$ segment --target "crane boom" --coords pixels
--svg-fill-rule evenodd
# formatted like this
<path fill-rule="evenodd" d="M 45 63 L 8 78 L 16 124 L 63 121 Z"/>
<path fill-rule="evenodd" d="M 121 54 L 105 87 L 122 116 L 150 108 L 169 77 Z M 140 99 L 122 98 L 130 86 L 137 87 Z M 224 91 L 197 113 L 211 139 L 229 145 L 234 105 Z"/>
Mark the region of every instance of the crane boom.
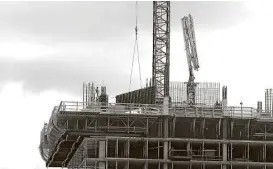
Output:
<path fill-rule="evenodd" d="M 195 78 L 193 70 L 198 71 L 199 67 L 198 57 L 197 56 L 196 43 L 194 27 L 192 16 L 189 13 L 189 15 L 182 18 L 182 23 L 184 38 L 185 47 L 187 58 L 188 65 L 189 69 L 189 79 L 187 85 L 187 103 L 190 105 L 194 105 L 195 103 L 195 91 L 196 83 L 194 82 Z"/>

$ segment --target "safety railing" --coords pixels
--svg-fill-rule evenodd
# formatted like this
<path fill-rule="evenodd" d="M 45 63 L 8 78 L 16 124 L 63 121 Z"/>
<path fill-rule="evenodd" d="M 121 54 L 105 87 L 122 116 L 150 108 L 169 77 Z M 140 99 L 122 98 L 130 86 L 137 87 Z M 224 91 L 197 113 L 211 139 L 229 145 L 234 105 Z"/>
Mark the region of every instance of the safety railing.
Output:
<path fill-rule="evenodd" d="M 47 137 L 48 128 L 48 124 L 46 123 L 45 123 L 43 128 L 42 129 L 40 133 L 40 144 L 39 146 L 40 154 L 43 160 L 46 161 L 48 158 L 48 150 L 49 152 Z"/>
<path fill-rule="evenodd" d="M 179 115 L 177 116 L 192 117 L 221 117 L 222 115 L 222 109 L 221 107 L 209 106 L 201 105 L 203 106 L 189 106 L 173 107 L 169 109 L 169 113 L 172 114 Z"/>
<path fill-rule="evenodd" d="M 55 106 L 52 111 L 48 124 L 45 124 L 42 131 L 41 131 L 40 150 L 41 155 L 44 160 L 47 160 L 49 156 L 53 153 L 54 147 L 56 146 L 57 142 L 56 142 L 61 136 L 65 131 L 63 127 L 61 126 L 60 128 L 58 121 L 58 115 L 60 108 L 60 106 Z"/>
<path fill-rule="evenodd" d="M 259 111 L 258 113 L 257 109 L 250 107 L 226 107 L 223 112 L 223 115 L 226 117 L 243 118 L 259 118 Z"/>
<path fill-rule="evenodd" d="M 187 106 L 173 107 L 169 109 L 169 113 L 181 116 L 190 117 L 217 117 L 215 118 L 221 117 L 240 118 L 247 119 L 251 119 L 255 118 L 266 119 L 271 118 L 273 117 L 269 117 L 269 114 L 264 112 L 260 112 L 256 109 L 251 107 L 236 107 L 230 106 L 223 109 L 222 107 L 212 106 L 207 106 L 203 105 L 205 106 Z"/>
<path fill-rule="evenodd" d="M 48 131 L 48 124 L 46 123 L 44 123 L 44 127 L 42 129 L 40 133 L 40 136 L 41 140 L 39 141 L 44 142 L 44 139 L 46 138 L 44 138 L 46 135 Z"/>
<path fill-rule="evenodd" d="M 271 113 L 264 110 L 260 112 L 258 118 L 262 120 L 269 120 L 273 121 L 273 117 L 272 117 Z"/>
<path fill-rule="evenodd" d="M 59 106 L 57 111 L 53 111 L 56 113 L 63 112 L 91 112 L 108 113 L 119 114 L 117 113 L 126 114 L 146 114 L 163 115 L 163 105 L 144 104 L 124 103 L 92 103 L 89 105 L 84 104 L 83 102 L 69 101 L 62 101 Z M 192 107 L 188 106 L 177 106 L 169 108 L 169 114 L 173 114 L 180 115 L 188 117 L 220 117 L 243 118 L 257 118 L 266 119 L 273 118 L 269 114 L 263 111 L 259 112 L 257 109 L 250 107 L 240 107 L 228 106 L 223 110 L 221 106 L 212 106 L 201 105 Z"/>
<path fill-rule="evenodd" d="M 96 112 L 107 113 L 111 113 L 116 114 L 114 113 L 131 114 L 150 114 L 159 115 L 163 113 L 163 106 L 147 104 L 143 104 L 123 103 L 92 103 L 89 105 L 85 106 L 82 102 L 78 102 L 64 101 L 60 104 L 58 112 L 63 112 Z"/>

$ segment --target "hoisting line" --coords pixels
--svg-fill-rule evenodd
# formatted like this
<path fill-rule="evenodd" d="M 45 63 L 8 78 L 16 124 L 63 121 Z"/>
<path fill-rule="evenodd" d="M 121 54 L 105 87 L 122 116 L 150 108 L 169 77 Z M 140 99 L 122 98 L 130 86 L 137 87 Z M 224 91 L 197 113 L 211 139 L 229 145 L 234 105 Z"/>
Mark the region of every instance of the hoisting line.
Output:
<path fill-rule="evenodd" d="M 142 88 L 141 70 L 140 63 L 139 54 L 138 39 L 138 2 L 136 1 L 135 9 L 136 11 L 136 19 L 135 34 L 135 40 L 134 49 L 132 61 L 131 70 L 130 78 L 129 91 L 129 93 L 131 89 L 132 77 L 134 62 L 134 58 L 137 51 L 138 64 L 139 68 L 139 72 L 140 86 Z"/>

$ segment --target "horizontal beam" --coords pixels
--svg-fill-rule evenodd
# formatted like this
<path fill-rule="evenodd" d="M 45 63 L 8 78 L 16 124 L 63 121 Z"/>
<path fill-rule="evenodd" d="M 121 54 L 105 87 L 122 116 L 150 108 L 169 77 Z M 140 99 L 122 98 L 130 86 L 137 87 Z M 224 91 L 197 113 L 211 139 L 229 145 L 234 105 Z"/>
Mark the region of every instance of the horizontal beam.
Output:
<path fill-rule="evenodd" d="M 215 165 L 223 165 L 242 166 L 273 166 L 273 163 L 265 162 L 251 162 L 233 161 L 204 161 L 200 160 L 182 161 L 175 161 L 160 159 L 145 159 L 127 158 L 103 158 L 105 159 L 99 158 L 87 158 L 86 160 L 87 162 L 102 161 L 106 161 L 110 162 L 110 161 L 114 162 L 118 161 L 119 162 L 133 162 L 146 163 L 144 162 L 151 163 L 168 163 L 182 165 L 196 164 Z"/>
<path fill-rule="evenodd" d="M 135 141 L 139 141 L 160 142 L 169 141 L 174 143 L 175 142 L 182 142 L 201 143 L 216 144 L 220 143 L 223 144 L 223 143 L 227 144 L 240 145 L 248 144 L 253 145 L 266 145 L 273 146 L 273 141 L 262 141 L 242 140 L 229 140 L 211 139 L 201 139 L 183 138 L 149 138 L 131 137 L 116 137 L 108 136 L 104 138 L 97 138 L 98 140 L 121 140 L 128 141 L 126 140 Z M 92 139 L 96 139 L 96 138 L 92 138 Z"/>

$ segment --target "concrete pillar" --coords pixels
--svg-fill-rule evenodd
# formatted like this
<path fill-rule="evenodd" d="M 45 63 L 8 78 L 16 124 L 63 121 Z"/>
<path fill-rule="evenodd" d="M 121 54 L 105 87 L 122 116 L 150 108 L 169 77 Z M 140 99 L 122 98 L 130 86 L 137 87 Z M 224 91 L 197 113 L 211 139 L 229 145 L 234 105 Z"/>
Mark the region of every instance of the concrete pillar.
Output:
<path fill-rule="evenodd" d="M 165 114 L 164 119 L 164 125 L 163 123 L 164 127 L 163 126 L 164 133 L 164 138 L 168 138 L 169 136 L 168 132 L 169 132 L 168 118 L 169 110 L 169 97 L 165 97 L 164 100 L 164 116 Z M 168 159 L 169 149 L 170 148 L 169 145 L 168 141 L 164 141 L 163 150 L 163 159 L 166 160 Z M 165 163 L 164 162 L 163 169 L 168 169 L 168 165 L 169 164 Z"/>
<path fill-rule="evenodd" d="M 148 157 L 148 140 L 146 140 L 143 144 L 143 158 L 147 159 Z"/>
<path fill-rule="evenodd" d="M 169 148 L 168 141 L 164 141 L 163 150 L 163 159 L 166 160 L 168 159 Z M 164 118 L 164 138 L 168 138 L 168 118 L 166 115 Z M 165 163 L 164 162 L 163 169 L 168 169 L 168 165 L 169 164 Z"/>
<path fill-rule="evenodd" d="M 104 141 L 99 141 L 99 158 L 101 159 L 105 159 L 106 155 L 106 141 L 102 140 Z M 99 169 L 106 169 L 105 161 L 102 162 L 101 160 L 98 164 L 99 164 Z"/>
<path fill-rule="evenodd" d="M 226 118 L 221 122 L 223 122 L 222 127 L 223 140 L 226 140 L 227 138 L 227 126 L 228 128 L 227 124 L 227 120 Z M 227 154 L 228 156 L 227 148 L 227 144 L 225 143 L 223 143 L 222 148 L 222 158 L 223 162 L 226 162 L 227 160 Z M 227 166 L 225 165 L 224 164 L 222 169 L 227 169 Z"/>
<path fill-rule="evenodd" d="M 191 154 L 191 146 L 190 142 L 187 142 L 187 155 L 190 156 Z"/>
<path fill-rule="evenodd" d="M 130 141 L 128 141 L 130 140 L 126 141 L 124 147 L 125 145 L 124 149 L 124 152 L 125 158 L 129 158 L 130 156 Z M 124 167 L 124 169 L 129 169 L 129 161 L 127 161 Z"/>
<path fill-rule="evenodd" d="M 225 111 L 228 103 L 227 100 L 227 86 L 223 86 L 222 89 L 222 107 L 223 115 L 225 115 Z M 223 119 L 222 124 L 222 128 L 223 140 L 227 139 L 227 119 Z M 223 143 L 222 148 L 222 159 L 225 163 L 227 160 L 227 154 L 228 156 L 227 148 L 227 144 L 225 143 Z M 223 164 L 222 169 L 227 169 L 227 167 L 228 166 L 224 165 Z"/>

